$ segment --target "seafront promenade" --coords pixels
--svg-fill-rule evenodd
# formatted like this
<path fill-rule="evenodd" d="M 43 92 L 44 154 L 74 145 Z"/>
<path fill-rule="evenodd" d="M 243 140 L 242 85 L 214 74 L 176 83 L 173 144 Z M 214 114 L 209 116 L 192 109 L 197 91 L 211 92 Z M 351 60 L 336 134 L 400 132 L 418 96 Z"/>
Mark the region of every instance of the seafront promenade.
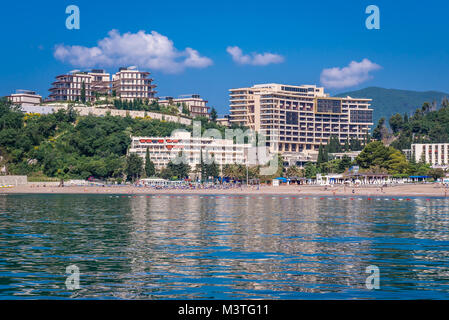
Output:
<path fill-rule="evenodd" d="M 122 194 L 133 195 L 169 194 L 178 195 L 251 195 L 255 196 L 260 195 L 277 195 L 300 196 L 323 196 L 346 197 L 358 196 L 413 197 L 444 197 L 449 196 L 449 190 L 438 183 L 428 184 L 408 184 L 384 187 L 376 186 L 362 186 L 356 187 L 346 186 L 337 186 L 335 187 L 299 185 L 281 186 L 276 187 L 270 186 L 247 186 L 227 188 L 199 188 L 195 189 L 185 188 L 166 188 L 158 189 L 151 187 L 123 186 L 67 186 L 63 187 L 38 185 L 27 185 L 0 189 L 0 194 L 113 194 L 118 195 Z"/>

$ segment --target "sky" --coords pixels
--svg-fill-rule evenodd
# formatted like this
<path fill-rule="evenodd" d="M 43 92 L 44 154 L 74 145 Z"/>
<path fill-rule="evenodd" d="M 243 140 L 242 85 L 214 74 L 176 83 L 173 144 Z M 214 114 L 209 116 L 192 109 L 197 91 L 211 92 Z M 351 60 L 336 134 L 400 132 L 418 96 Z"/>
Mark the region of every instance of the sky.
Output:
<path fill-rule="evenodd" d="M 64 74 L 72 70 L 87 70 L 100 67 L 113 74 L 121 66 L 136 66 L 141 70 L 149 71 L 157 86 L 158 96 L 177 96 L 185 94 L 201 94 L 220 115 L 227 114 L 229 109 L 228 89 L 249 86 L 260 83 L 311 84 L 323 86 L 331 95 L 372 86 L 421 91 L 433 90 L 449 92 L 449 1 L 443 1 L 354 1 L 267 1 L 263 0 L 189 1 L 90 1 L 75 0 L 71 1 L 15 1 L 2 3 L 0 23 L 2 39 L 0 89 L 0 96 L 11 94 L 17 89 L 35 90 L 45 98 L 56 75 Z M 66 28 L 66 9 L 70 4 L 79 7 L 80 29 Z M 379 7 L 379 29 L 367 29 L 366 20 L 373 12 L 365 13 L 369 4 Z"/>

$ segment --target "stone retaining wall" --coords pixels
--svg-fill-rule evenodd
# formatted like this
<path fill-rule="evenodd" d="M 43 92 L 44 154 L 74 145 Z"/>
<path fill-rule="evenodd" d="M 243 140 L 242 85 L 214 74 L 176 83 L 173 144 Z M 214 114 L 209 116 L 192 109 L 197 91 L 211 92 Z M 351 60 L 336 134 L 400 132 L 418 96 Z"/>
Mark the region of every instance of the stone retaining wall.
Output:
<path fill-rule="evenodd" d="M 0 176 L 0 185 L 14 185 L 12 186 L 26 185 L 27 183 L 27 176 Z"/>

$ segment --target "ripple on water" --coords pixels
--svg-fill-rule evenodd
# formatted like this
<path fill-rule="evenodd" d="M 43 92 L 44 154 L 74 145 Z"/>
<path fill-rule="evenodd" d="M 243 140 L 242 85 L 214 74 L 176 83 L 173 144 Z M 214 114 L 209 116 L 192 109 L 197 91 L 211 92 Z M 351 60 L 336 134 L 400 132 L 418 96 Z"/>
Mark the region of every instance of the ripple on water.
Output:
<path fill-rule="evenodd" d="M 142 196 L 62 195 L 10 195 L 0 198 L 0 299 L 32 298 L 59 299 L 63 298 L 124 299 L 280 299 L 340 299 L 349 298 L 372 299 L 449 299 L 449 200 L 438 198 L 425 199 L 413 198 L 392 200 L 385 198 L 341 198 L 337 201 L 329 197 L 241 196 L 226 197 L 215 195 Z M 68 291 L 65 286 L 68 265 L 77 265 L 80 271 L 81 289 L 75 292 Z M 366 266 L 378 265 L 381 276 L 381 290 L 366 290 Z"/>

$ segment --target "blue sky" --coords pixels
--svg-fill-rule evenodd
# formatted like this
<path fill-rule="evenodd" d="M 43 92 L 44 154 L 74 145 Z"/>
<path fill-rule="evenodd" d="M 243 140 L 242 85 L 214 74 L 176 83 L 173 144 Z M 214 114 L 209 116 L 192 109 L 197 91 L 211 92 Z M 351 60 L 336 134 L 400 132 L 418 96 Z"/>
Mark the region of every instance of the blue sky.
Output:
<path fill-rule="evenodd" d="M 174 46 L 166 52 L 174 55 L 173 60 L 165 59 L 163 48 L 156 47 L 163 52 L 149 62 L 140 56 L 134 64 L 135 53 L 120 51 L 112 56 L 103 49 L 104 59 L 95 58 L 83 63 L 90 64 L 108 60 L 107 72 L 115 72 L 121 60 L 151 72 L 160 96 L 177 96 L 183 94 L 198 93 L 208 100 L 222 115 L 228 111 L 228 89 L 237 87 L 269 82 L 321 85 L 320 77 L 324 69 L 339 68 L 336 73 L 342 73 L 352 60 L 360 64 L 365 58 L 369 65 L 354 65 L 355 69 L 368 67 L 364 78 L 343 88 L 329 87 L 325 89 L 332 94 L 372 86 L 401 89 L 449 91 L 449 26 L 448 22 L 449 6 L 447 1 L 373 1 L 249 1 L 245 0 L 209 1 L 74 1 L 7 2 L 2 4 L 0 24 L 2 35 L 0 95 L 10 94 L 16 89 L 32 89 L 46 97 L 54 76 L 76 69 L 90 69 L 84 65 L 77 66 L 80 60 L 72 46 L 89 48 L 98 47 L 98 41 L 107 38 L 110 31 L 116 29 L 119 41 L 127 33 L 133 35 L 142 30 L 141 39 L 153 41 L 160 39 Z M 380 30 L 368 30 L 365 26 L 366 17 L 365 8 L 372 3 L 380 8 Z M 67 6 L 73 4 L 80 8 L 81 30 L 68 30 L 65 26 Z M 234 61 L 227 47 L 238 47 L 242 52 L 239 62 Z M 262 63 L 254 62 L 252 53 L 261 54 Z M 55 56 L 56 46 L 66 49 L 61 55 Z M 177 64 L 175 71 L 170 63 Z M 186 48 L 194 49 L 189 53 Z"/>

